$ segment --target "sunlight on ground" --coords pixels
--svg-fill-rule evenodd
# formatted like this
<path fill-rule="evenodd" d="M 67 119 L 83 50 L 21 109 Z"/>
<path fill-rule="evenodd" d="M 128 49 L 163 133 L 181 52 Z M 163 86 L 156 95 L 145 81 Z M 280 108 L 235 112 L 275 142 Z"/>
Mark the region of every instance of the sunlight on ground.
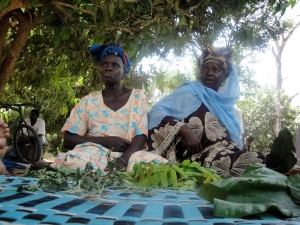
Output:
<path fill-rule="evenodd" d="M 53 162 L 55 157 L 54 156 L 54 155 L 48 152 L 45 152 L 43 155 L 43 160 L 49 162 Z"/>

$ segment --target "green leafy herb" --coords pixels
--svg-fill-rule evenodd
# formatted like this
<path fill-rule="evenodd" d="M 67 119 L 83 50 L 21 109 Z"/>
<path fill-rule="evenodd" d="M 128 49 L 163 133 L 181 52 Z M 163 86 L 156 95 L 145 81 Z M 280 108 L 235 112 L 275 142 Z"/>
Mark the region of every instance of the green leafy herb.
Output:
<path fill-rule="evenodd" d="M 32 177 L 39 178 L 37 185 L 39 189 L 46 191 L 56 191 L 65 192 L 71 194 L 79 195 L 86 194 L 102 194 L 105 187 L 112 186 L 117 188 L 121 188 L 128 187 L 128 182 L 126 182 L 120 174 L 115 168 L 113 162 L 109 162 L 109 173 L 105 176 L 102 175 L 99 169 L 96 171 L 92 171 L 91 167 L 87 164 L 84 171 L 82 173 L 79 169 L 73 170 L 63 166 L 56 169 L 46 168 L 39 170 L 29 172 L 26 176 Z M 19 191 L 32 189 L 34 188 L 25 186 L 21 188 L 20 187 Z"/>
<path fill-rule="evenodd" d="M 171 188 L 175 190 L 195 190 L 199 184 L 206 183 L 222 179 L 215 171 L 209 168 L 205 168 L 200 166 L 199 162 L 190 162 L 190 160 L 185 160 L 181 163 L 171 164 L 151 164 L 143 162 L 141 163 L 136 163 L 133 168 L 133 172 L 123 173 L 125 179 L 137 185 L 150 188 L 162 188 L 164 189 Z"/>

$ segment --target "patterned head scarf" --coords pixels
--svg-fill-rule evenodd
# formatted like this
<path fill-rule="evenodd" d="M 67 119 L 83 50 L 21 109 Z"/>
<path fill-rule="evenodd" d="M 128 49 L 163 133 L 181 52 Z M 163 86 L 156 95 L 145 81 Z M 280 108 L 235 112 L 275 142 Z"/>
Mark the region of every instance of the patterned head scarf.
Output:
<path fill-rule="evenodd" d="M 233 52 L 231 48 L 218 48 L 208 47 L 207 49 L 203 50 L 201 57 L 200 56 L 198 63 L 200 69 L 204 64 L 205 64 L 208 62 L 214 62 L 218 64 L 220 68 L 224 70 L 226 78 L 227 77 L 228 77 L 230 70 L 231 63 L 230 59 L 232 55 Z"/>
<path fill-rule="evenodd" d="M 101 44 L 95 44 L 90 47 L 89 48 L 89 52 L 91 53 L 93 60 L 97 62 L 101 62 L 105 56 L 110 54 L 118 56 L 121 58 L 124 64 L 125 68 L 125 74 L 128 74 L 130 70 L 131 63 L 129 58 L 120 45 L 112 44 L 106 45 L 108 44 L 104 44 L 100 45 Z"/>

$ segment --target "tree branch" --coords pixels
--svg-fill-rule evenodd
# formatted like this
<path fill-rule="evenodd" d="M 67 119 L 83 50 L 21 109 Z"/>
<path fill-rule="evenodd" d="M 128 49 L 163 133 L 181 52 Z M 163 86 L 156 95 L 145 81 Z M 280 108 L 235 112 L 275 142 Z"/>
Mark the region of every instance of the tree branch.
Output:
<path fill-rule="evenodd" d="M 282 46 L 283 49 L 284 47 L 284 46 L 289 39 L 292 35 L 295 30 L 300 26 L 300 21 L 298 21 L 298 22 L 288 33 L 288 34 L 284 39 L 283 37 L 283 42 L 285 41 Z"/>
<path fill-rule="evenodd" d="M 7 14 L 17 9 L 25 8 L 29 8 L 33 6 L 32 5 L 31 0 L 11 0 L 11 2 L 10 6 L 1 11 L 0 12 L 0 20 Z M 51 5 L 57 6 L 59 5 L 74 9 L 74 10 L 79 11 L 83 13 L 89 14 L 93 16 L 93 15 L 92 11 L 86 10 L 69 4 L 55 0 L 39 0 L 38 3 L 34 4 L 34 7 L 39 7 L 53 4 Z"/>
<path fill-rule="evenodd" d="M 73 21 L 75 20 L 70 13 L 66 12 L 63 7 L 62 7 L 59 5 L 55 5 L 53 6 L 56 10 L 57 11 L 59 12 L 57 13 L 62 19 L 62 20 L 66 21 L 65 18 L 65 17 L 71 19 L 69 20 Z M 60 15 L 62 14 L 63 16 Z"/>
<path fill-rule="evenodd" d="M 134 33 L 132 32 L 141 32 L 143 29 L 135 27 L 121 26 L 110 26 L 110 27 L 105 29 L 106 31 L 119 30 L 123 30 L 132 34 Z"/>
<path fill-rule="evenodd" d="M 42 16 L 43 8 L 44 7 L 39 7 L 37 13 L 36 12 L 36 16 L 33 17 L 32 22 L 32 28 L 37 26 Z"/>
<path fill-rule="evenodd" d="M 15 10 L 23 8 L 28 8 L 32 7 L 31 2 L 31 0 L 11 0 L 11 2 L 10 6 L 1 11 L 0 12 L 0 20 L 6 15 Z M 40 1 L 33 6 L 35 7 L 39 7 L 44 6 L 49 4 L 52 0 L 43 0 L 45 1 L 40 0 Z"/>
<path fill-rule="evenodd" d="M 295 94 L 289 98 L 287 102 L 284 104 L 283 109 L 287 108 L 290 104 L 293 98 L 297 96 L 299 93 L 297 93 Z"/>
<path fill-rule="evenodd" d="M 62 2 L 53 1 L 52 4 L 52 5 L 56 5 L 56 7 L 62 6 L 74 9 L 75 10 L 83 13 L 92 15 L 93 17 L 93 15 L 92 11 L 86 10 L 79 7 L 77 7 L 73 5 Z"/>
<path fill-rule="evenodd" d="M 0 25 L 1 23 L 0 30 L 0 67 L 1 69 L 1 65 L 3 58 L 2 60 L 3 55 L 3 51 L 5 43 L 6 37 L 9 27 L 9 16 L 7 15 L 5 16 L 1 19 L 0 20 Z"/>

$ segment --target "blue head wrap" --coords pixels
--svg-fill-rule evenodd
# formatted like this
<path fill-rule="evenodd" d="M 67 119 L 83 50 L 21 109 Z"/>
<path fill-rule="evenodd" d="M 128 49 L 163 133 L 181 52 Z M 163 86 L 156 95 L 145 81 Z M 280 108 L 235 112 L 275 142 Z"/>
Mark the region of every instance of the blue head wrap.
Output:
<path fill-rule="evenodd" d="M 102 60 L 105 56 L 110 54 L 118 56 L 121 58 L 124 64 L 125 68 L 125 74 L 128 74 L 130 70 L 131 63 L 129 58 L 125 52 L 123 50 L 120 45 L 112 44 L 109 45 L 105 44 L 99 45 L 101 44 L 95 44 L 90 47 L 89 46 L 89 51 L 91 54 L 94 61 L 98 62 L 102 61 Z"/>

